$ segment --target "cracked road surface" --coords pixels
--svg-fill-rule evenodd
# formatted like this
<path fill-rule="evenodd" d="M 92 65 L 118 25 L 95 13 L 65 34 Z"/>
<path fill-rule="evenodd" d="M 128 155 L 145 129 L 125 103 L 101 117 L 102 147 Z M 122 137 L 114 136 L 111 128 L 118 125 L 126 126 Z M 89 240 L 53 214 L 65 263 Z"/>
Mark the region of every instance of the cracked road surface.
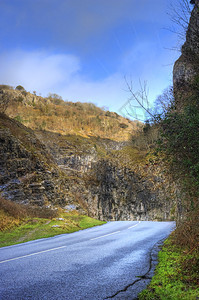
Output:
<path fill-rule="evenodd" d="M 114 299 L 136 299 L 137 294 L 149 283 L 151 269 L 154 259 L 154 250 L 156 245 L 166 238 L 175 227 L 175 222 L 155 222 L 120 221 L 116 222 L 110 222 L 104 225 L 69 234 L 60 235 L 52 238 L 37 240 L 22 244 L 6 247 L 0 249 L 0 300 L 21 299 L 43 299 L 93 300 Z"/>

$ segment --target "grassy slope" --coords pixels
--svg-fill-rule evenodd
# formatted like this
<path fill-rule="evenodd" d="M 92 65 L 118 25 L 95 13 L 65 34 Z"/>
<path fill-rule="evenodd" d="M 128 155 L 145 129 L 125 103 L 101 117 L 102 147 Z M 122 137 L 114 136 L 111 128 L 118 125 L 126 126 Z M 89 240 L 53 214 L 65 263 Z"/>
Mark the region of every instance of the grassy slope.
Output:
<path fill-rule="evenodd" d="M 159 255 L 159 263 L 156 269 L 155 275 L 147 289 L 141 293 L 139 300 L 161 299 L 168 300 L 175 300 L 182 299 L 184 300 L 199 299 L 199 232 L 198 228 L 199 212 L 197 209 L 189 213 L 185 221 L 181 223 L 165 243 L 163 248 Z"/>
<path fill-rule="evenodd" d="M 192 260 L 199 261 L 199 253 L 187 253 L 187 248 L 177 247 L 173 241 L 171 236 L 164 244 L 163 249 L 159 253 L 159 263 L 156 268 L 155 275 L 146 290 L 143 291 L 139 296 L 139 300 L 150 300 L 154 299 L 171 300 L 192 300 L 199 299 L 199 266 L 197 262 L 195 265 L 190 265 L 191 269 L 191 274 L 183 267 L 186 263 L 187 259 L 191 261 Z"/>
<path fill-rule="evenodd" d="M 95 226 L 106 223 L 89 217 L 85 215 L 81 215 L 76 212 L 66 212 L 59 210 L 56 217 L 52 218 L 41 218 L 29 216 L 12 216 L 12 214 L 0 209 L 0 247 L 12 245 L 25 242 L 32 240 L 43 238 L 51 237 L 57 235 L 66 233 L 70 233 Z"/>

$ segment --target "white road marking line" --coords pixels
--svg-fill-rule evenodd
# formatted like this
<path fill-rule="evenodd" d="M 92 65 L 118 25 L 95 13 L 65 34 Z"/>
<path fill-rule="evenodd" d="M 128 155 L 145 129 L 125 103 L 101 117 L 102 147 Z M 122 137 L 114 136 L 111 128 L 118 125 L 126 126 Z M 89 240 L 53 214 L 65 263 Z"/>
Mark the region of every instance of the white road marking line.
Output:
<path fill-rule="evenodd" d="M 60 247 L 54 248 L 38 252 L 27 255 L 22 256 L 6 260 L 2 261 L 0 261 L 0 265 L 2 263 L 4 263 L 20 259 L 36 255 L 43 253 L 44 253 L 57 250 L 60 249 L 68 247 L 66 246 L 62 246 Z M 108 236 L 116 234 L 122 231 L 117 231 L 109 234 L 108 234 L 98 237 L 91 239 L 89 240 L 94 240 L 102 238 Z M 129 229 L 130 229 L 136 226 L 141 222 L 139 221 L 140 222 L 128 228 Z"/>
<path fill-rule="evenodd" d="M 128 228 L 129 229 L 130 229 L 137 226 L 140 222 L 139 220 L 139 223 L 136 224 Z"/>
<path fill-rule="evenodd" d="M 122 231 L 117 231 L 109 234 L 108 234 L 98 237 L 91 239 L 89 240 L 94 240 L 102 238 L 108 236 L 113 235 Z"/>
<path fill-rule="evenodd" d="M 23 258 L 32 256 L 37 255 L 39 254 L 48 252 L 53 251 L 64 248 L 68 247 L 66 246 L 60 246 L 62 247 L 53 248 L 51 249 L 38 252 L 27 255 L 22 256 L 6 260 L 2 261 L 0 261 L 0 264 L 3 263 L 16 260 L 21 259 Z"/>

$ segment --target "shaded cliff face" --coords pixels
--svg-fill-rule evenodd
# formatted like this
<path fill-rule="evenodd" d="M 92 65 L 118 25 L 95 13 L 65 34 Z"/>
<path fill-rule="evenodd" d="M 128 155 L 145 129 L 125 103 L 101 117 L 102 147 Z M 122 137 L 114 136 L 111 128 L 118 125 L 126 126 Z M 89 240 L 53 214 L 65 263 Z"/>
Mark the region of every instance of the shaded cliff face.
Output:
<path fill-rule="evenodd" d="M 173 219 L 174 215 L 174 210 L 172 213 L 173 202 L 167 199 L 166 195 L 163 191 L 166 185 L 164 182 L 159 189 L 155 186 L 153 180 L 160 183 L 161 178 L 157 176 L 152 176 L 149 171 L 146 175 L 142 176 L 140 172 L 113 164 L 108 161 L 101 160 L 97 163 L 96 167 L 95 179 L 98 184 L 97 190 L 93 185 L 90 189 L 96 201 L 88 201 L 89 205 L 92 209 L 94 215 L 100 219 L 104 220 L 164 220 Z"/>
<path fill-rule="evenodd" d="M 147 163 L 146 153 L 141 153 L 137 150 L 133 150 L 131 145 L 127 143 L 116 142 L 109 140 L 94 138 L 86 139 L 86 138 L 71 136 L 62 136 L 58 134 L 41 131 L 35 133 L 39 139 L 44 142 L 49 152 L 52 154 L 58 165 L 67 174 L 69 190 L 68 193 L 69 200 L 72 197 L 83 207 L 88 214 L 102 220 L 173 220 L 177 213 L 177 201 L 180 200 L 179 190 L 177 184 L 168 179 L 164 173 L 162 167 L 152 163 Z"/>
<path fill-rule="evenodd" d="M 175 63 L 173 71 L 173 78 L 174 92 L 177 108 L 182 108 L 192 91 L 192 84 L 194 79 L 199 72 L 199 1 L 194 1 L 196 2 L 192 12 L 188 28 L 186 35 L 186 40 L 182 48 L 181 56 Z"/>

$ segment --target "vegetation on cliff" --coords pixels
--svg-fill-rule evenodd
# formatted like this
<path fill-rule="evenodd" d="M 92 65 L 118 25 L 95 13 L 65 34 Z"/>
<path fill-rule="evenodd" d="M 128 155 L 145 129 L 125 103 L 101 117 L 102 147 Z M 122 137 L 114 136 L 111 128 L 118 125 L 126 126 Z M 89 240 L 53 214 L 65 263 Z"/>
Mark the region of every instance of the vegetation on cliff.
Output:
<path fill-rule="evenodd" d="M 141 293 L 139 299 L 198 299 L 199 295 L 199 211 L 199 157 L 198 153 L 199 143 L 199 58 L 198 44 L 199 40 L 198 21 L 198 16 L 199 4 L 196 0 L 187 32 L 186 41 L 182 48 L 182 55 L 175 64 L 174 69 L 174 95 L 173 100 L 163 113 L 155 116 L 150 126 L 150 131 L 158 130 L 159 134 L 154 145 L 156 155 L 158 155 L 159 159 L 163 159 L 169 173 L 172 175 L 174 181 L 180 181 L 181 201 L 178 208 L 180 218 L 177 223 L 177 229 L 165 243 L 162 250 L 159 255 L 159 264 L 156 270 L 156 273 L 147 289 Z"/>
<path fill-rule="evenodd" d="M 139 123 L 135 123 L 119 116 L 115 119 L 115 114 L 93 107 L 99 111 L 99 117 L 105 118 L 109 124 L 113 121 L 116 127 L 119 123 L 120 132 L 115 133 L 115 129 L 110 131 L 111 138 L 107 138 L 107 132 L 103 132 L 101 136 L 88 135 L 88 131 L 81 133 L 71 134 L 70 126 L 64 128 L 65 132 L 60 132 L 58 111 L 62 112 L 68 104 L 63 102 L 57 95 L 52 95 L 47 99 L 28 93 L 20 87 L 16 90 L 3 86 L 1 94 L 9 98 L 9 103 L 5 109 L 5 113 L 15 118 L 14 119 L 2 114 L 0 120 L 0 137 L 2 142 L 0 146 L 1 154 L 1 163 L 3 172 L 0 176 L 0 187 L 2 196 L 13 201 L 42 206 L 52 206 L 59 205 L 63 207 L 68 204 L 74 203 L 76 208 L 89 215 L 104 220 L 128 220 L 132 219 L 147 220 L 151 219 L 160 220 L 174 219 L 175 210 L 173 208 L 173 203 L 169 200 L 165 203 L 161 188 L 163 180 L 161 173 L 148 165 L 149 159 L 146 149 L 140 150 L 132 147 L 128 139 L 133 127 L 136 131 L 143 126 Z M 48 122 L 48 127 L 54 117 L 56 121 L 53 127 L 53 131 L 43 130 L 39 127 L 34 129 L 36 115 L 34 115 L 32 128 L 28 128 L 24 119 L 29 112 L 34 113 L 34 106 L 41 120 L 45 115 L 45 110 L 38 113 L 38 106 L 46 107 L 46 103 L 52 106 L 54 110 Z M 87 114 L 85 118 L 92 115 L 87 108 L 93 105 L 80 104 L 81 110 L 77 110 L 74 116 L 79 113 L 78 119 L 84 121 L 82 114 L 84 107 Z M 31 106 L 28 101 L 33 101 L 33 96 L 35 105 Z M 70 104 L 69 107 L 77 107 L 77 104 Z M 99 124 L 98 132 L 102 129 Z M 176 190 L 172 185 L 171 189 Z M 23 118 L 21 117 L 24 110 Z"/>
<path fill-rule="evenodd" d="M 139 122 L 134 122 L 122 117 L 116 113 L 110 112 L 91 103 L 87 103 L 63 101 L 59 95 L 51 94 L 46 98 L 41 97 L 27 92 L 23 89 L 8 87 L 10 86 L 0 85 L 0 110 L 4 112 L 9 116 L 13 118 L 34 130 L 43 130 L 60 133 L 61 134 L 67 134 L 78 135 L 87 137 L 92 136 L 98 136 L 102 138 L 108 138 L 119 141 L 128 140 L 131 133 L 139 128 L 140 124 Z"/>
<path fill-rule="evenodd" d="M 196 299 L 199 295 L 199 232 L 198 228 L 199 224 L 199 204 L 198 200 L 199 194 L 199 157 L 198 153 L 199 143 L 199 116 L 198 97 L 199 89 L 194 89 L 199 85 L 194 85 L 198 80 L 196 76 L 193 87 L 192 96 L 186 99 L 187 104 L 179 110 L 172 107 L 159 122 L 160 137 L 157 141 L 158 145 L 156 149 L 163 157 L 171 173 L 174 180 L 180 180 L 181 184 L 181 194 L 184 194 L 180 208 L 182 221 L 178 221 L 178 225 L 176 230 L 165 245 L 159 255 L 160 262 L 157 268 L 155 276 L 147 289 L 140 295 L 140 299 Z"/>

